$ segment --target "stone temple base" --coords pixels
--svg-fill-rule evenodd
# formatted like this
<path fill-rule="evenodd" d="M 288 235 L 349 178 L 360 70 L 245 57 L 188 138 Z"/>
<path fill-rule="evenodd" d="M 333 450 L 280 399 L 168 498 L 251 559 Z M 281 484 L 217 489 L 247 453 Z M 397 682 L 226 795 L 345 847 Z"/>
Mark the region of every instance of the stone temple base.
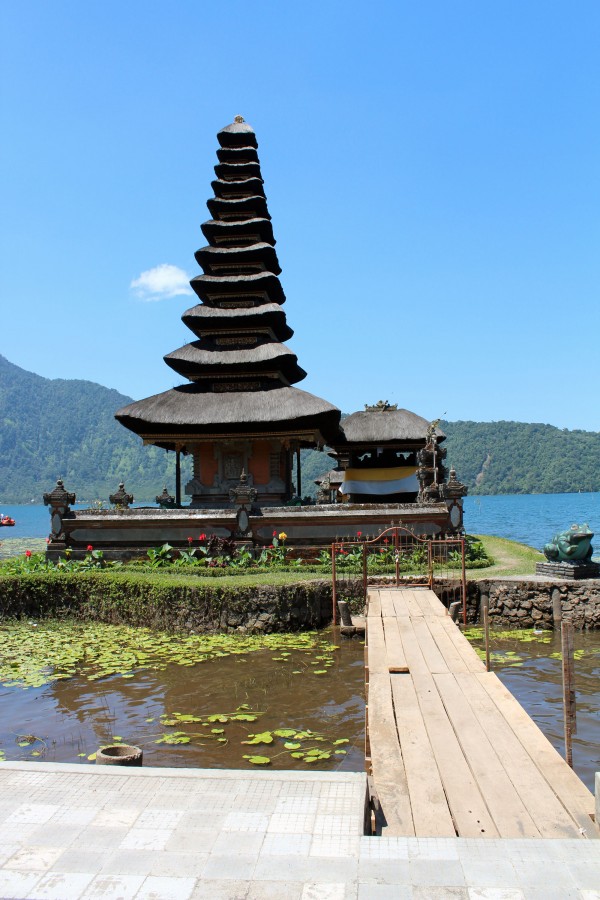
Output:
<path fill-rule="evenodd" d="M 560 562 L 544 561 L 536 564 L 536 574 L 556 578 L 575 580 L 600 577 L 600 564 L 588 561 L 576 562 Z"/>

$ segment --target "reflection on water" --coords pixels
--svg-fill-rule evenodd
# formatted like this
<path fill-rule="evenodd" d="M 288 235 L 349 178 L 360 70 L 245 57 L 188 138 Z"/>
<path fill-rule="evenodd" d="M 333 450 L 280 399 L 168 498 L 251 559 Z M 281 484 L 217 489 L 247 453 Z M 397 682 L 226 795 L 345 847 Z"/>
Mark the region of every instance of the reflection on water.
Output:
<path fill-rule="evenodd" d="M 348 738 L 348 743 L 337 748 L 347 750 L 312 765 L 318 769 L 362 770 L 364 766 L 364 693 L 363 644 L 332 637 L 340 649 L 331 654 L 335 662 L 321 675 L 314 675 L 314 668 L 301 651 L 290 651 L 284 662 L 273 649 L 214 659 L 190 667 L 171 664 L 161 671 L 145 670 L 128 679 L 118 675 L 91 682 L 78 676 L 38 688 L 0 688 L 1 723 L 0 746 L 8 759 L 38 759 L 61 762 L 87 762 L 87 756 L 117 737 L 144 749 L 144 762 L 152 766 L 240 768 L 253 767 L 242 757 L 249 752 L 279 754 L 271 763 L 271 768 L 305 768 L 305 764 L 285 751 L 283 739 L 277 739 L 272 747 L 242 745 L 249 735 L 285 728 L 320 733 L 332 741 Z M 165 714 L 183 713 L 197 717 L 232 713 L 243 704 L 259 714 L 255 722 L 232 721 L 212 723 L 219 735 L 198 723 L 166 725 L 159 720 Z M 176 731 L 191 735 L 189 743 L 178 745 L 155 744 L 162 735 Z M 24 736 L 41 738 L 21 748 Z"/>
<path fill-rule="evenodd" d="M 528 637 L 525 642 L 515 637 L 503 637 L 501 632 L 491 630 L 490 643 L 492 651 L 492 669 L 538 725 L 560 754 L 564 757 L 564 732 L 563 721 L 561 644 L 559 632 L 546 632 L 536 637 L 531 631 L 522 633 Z M 577 704 L 577 733 L 573 738 L 573 761 L 574 769 L 590 790 L 594 792 L 594 773 L 600 770 L 600 635 L 596 632 L 574 632 L 576 656 L 575 665 Z M 483 640 L 473 640 L 474 645 L 483 648 Z"/>

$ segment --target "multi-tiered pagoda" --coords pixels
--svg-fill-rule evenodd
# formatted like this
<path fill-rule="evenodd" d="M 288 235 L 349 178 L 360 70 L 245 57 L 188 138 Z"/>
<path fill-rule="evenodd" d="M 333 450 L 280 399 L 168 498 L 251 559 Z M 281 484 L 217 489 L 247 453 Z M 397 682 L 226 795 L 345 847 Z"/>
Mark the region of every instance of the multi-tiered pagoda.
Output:
<path fill-rule="evenodd" d="M 182 319 L 196 339 L 165 356 L 166 363 L 190 382 L 118 410 L 115 418 L 150 444 L 193 455 L 193 479 L 185 486 L 193 507 L 217 508 L 231 505 L 230 494 L 244 472 L 259 506 L 280 505 L 291 498 L 293 456 L 302 447 L 323 446 L 337 437 L 340 411 L 329 402 L 293 387 L 307 375 L 285 343 L 293 334 L 282 308 L 285 298 L 279 278 L 279 266 L 253 129 L 240 117 L 219 132 L 214 197 L 207 202 L 211 218 L 201 226 L 208 244 L 194 254 L 204 273 L 192 279 L 191 285 L 201 302 L 184 313 Z"/>

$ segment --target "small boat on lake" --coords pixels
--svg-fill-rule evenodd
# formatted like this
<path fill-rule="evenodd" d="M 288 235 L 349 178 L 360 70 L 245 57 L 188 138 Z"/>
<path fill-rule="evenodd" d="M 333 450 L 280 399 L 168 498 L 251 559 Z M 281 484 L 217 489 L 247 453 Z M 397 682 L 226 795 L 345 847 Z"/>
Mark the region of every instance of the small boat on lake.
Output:
<path fill-rule="evenodd" d="M 0 526 L 14 526 L 16 521 L 12 518 L 6 515 L 0 515 Z"/>

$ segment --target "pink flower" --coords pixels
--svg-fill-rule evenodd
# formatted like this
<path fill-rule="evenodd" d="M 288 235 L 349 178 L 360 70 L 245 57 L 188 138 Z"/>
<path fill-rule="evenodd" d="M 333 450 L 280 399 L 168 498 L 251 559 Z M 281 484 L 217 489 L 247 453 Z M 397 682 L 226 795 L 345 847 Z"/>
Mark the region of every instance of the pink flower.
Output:
<path fill-rule="evenodd" d="M 88 552 L 92 552 L 93 551 L 93 547 L 91 544 L 87 546 L 87 550 Z"/>
<path fill-rule="evenodd" d="M 362 531 L 357 531 L 357 537 L 359 537 L 359 539 L 362 535 Z"/>
<path fill-rule="evenodd" d="M 28 558 L 30 558 L 32 554 L 30 550 L 26 550 L 25 555 Z"/>
<path fill-rule="evenodd" d="M 187 540 L 190 545 L 193 541 L 193 538 L 190 536 L 189 537 L 188 535 Z"/>
<path fill-rule="evenodd" d="M 206 535 L 207 534 L 203 533 L 199 535 L 199 541 L 203 541 L 206 539 Z"/>

